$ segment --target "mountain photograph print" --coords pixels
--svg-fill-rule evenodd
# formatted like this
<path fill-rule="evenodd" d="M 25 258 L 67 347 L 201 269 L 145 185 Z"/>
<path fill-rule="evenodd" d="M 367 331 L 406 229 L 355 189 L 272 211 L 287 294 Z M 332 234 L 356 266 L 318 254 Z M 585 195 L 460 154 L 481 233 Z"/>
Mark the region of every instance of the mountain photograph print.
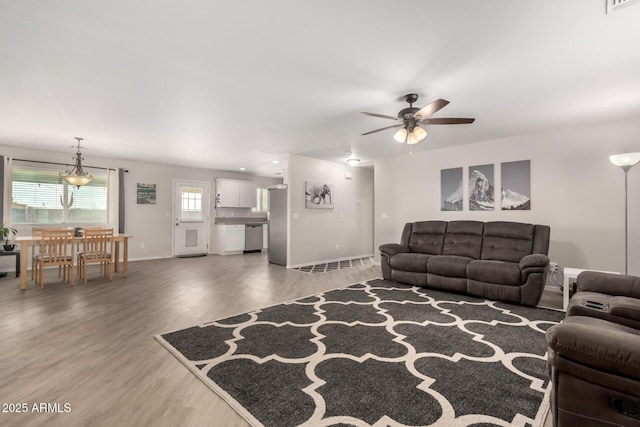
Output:
<path fill-rule="evenodd" d="M 469 210 L 474 211 L 490 211 L 494 210 L 494 164 L 485 164 L 487 165 L 469 166 Z"/>
<path fill-rule="evenodd" d="M 463 171 L 462 166 L 458 168 L 446 169 L 441 169 L 441 211 L 462 211 L 463 207 Z"/>
<path fill-rule="evenodd" d="M 522 161 L 506 162 L 501 164 L 501 172 L 502 186 L 501 195 L 502 203 L 501 201 L 502 210 L 530 210 L 531 203 L 530 198 L 530 160 L 524 160 Z"/>

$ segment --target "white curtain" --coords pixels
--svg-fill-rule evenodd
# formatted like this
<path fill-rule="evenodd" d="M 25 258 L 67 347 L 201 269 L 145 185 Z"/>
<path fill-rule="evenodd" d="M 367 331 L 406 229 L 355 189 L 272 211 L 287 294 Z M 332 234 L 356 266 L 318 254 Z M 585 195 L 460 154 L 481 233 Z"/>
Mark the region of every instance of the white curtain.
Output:
<path fill-rule="evenodd" d="M 114 170 L 108 169 L 108 187 L 107 200 L 108 204 L 107 211 L 107 223 L 109 228 L 113 228 L 116 234 L 119 230 L 119 177 L 118 170 Z"/>

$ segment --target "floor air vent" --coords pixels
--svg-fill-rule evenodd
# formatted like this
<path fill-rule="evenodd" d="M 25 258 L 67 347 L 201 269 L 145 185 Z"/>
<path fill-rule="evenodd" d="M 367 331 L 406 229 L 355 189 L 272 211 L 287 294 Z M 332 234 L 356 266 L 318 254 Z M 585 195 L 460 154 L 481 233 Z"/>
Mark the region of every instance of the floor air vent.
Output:
<path fill-rule="evenodd" d="M 607 14 L 620 9 L 624 7 L 629 6 L 635 4 L 640 4 L 640 0 L 606 0 L 606 10 Z"/>

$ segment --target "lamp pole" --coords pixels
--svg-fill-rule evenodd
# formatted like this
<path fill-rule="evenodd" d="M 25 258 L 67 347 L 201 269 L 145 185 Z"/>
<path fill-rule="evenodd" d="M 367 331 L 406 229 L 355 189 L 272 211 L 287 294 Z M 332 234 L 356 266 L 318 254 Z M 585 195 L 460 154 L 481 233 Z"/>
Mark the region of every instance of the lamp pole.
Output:
<path fill-rule="evenodd" d="M 640 162 L 640 151 L 635 153 L 628 153 L 613 155 L 609 157 L 611 163 L 622 168 L 625 175 L 625 222 L 624 226 L 625 236 L 625 275 L 628 275 L 628 172 L 632 167 Z"/>
<path fill-rule="evenodd" d="M 628 172 L 633 165 L 623 165 L 622 168 L 624 172 L 625 182 L 625 275 L 628 275 Z"/>

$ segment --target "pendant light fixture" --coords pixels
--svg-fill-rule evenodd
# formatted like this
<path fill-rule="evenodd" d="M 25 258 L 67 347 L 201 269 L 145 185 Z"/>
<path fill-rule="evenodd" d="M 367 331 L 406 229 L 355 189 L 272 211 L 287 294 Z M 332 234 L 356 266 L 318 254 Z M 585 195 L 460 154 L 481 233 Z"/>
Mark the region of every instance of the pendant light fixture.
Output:
<path fill-rule="evenodd" d="M 78 189 L 82 186 L 87 184 L 93 180 L 93 176 L 83 170 L 81 161 L 84 159 L 80 150 L 81 149 L 80 142 L 84 139 L 79 137 L 74 137 L 77 141 L 77 150 L 76 154 L 74 158 L 75 164 L 72 170 L 67 170 L 63 173 L 62 171 L 60 174 L 61 177 L 70 184 L 76 186 Z"/>

